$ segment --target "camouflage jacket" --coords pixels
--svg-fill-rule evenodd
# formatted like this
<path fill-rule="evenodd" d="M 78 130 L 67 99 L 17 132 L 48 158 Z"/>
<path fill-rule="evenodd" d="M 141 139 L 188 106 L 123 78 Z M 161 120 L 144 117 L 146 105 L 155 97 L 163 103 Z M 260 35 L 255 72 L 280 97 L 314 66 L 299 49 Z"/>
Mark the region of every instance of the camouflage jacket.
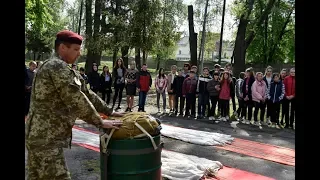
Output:
<path fill-rule="evenodd" d="M 67 63 L 56 57 L 46 60 L 36 73 L 32 86 L 30 108 L 26 124 L 26 145 L 30 148 L 39 148 L 43 149 L 55 147 L 70 147 L 71 144 L 72 128 L 75 122 L 76 118 L 80 118 L 86 121 L 87 123 L 96 125 L 99 129 L 101 125 L 101 118 L 98 113 L 99 112 L 109 115 L 112 113 L 112 109 L 108 108 L 105 102 L 89 89 L 87 87 L 84 80 L 79 73 L 69 67 Z"/>

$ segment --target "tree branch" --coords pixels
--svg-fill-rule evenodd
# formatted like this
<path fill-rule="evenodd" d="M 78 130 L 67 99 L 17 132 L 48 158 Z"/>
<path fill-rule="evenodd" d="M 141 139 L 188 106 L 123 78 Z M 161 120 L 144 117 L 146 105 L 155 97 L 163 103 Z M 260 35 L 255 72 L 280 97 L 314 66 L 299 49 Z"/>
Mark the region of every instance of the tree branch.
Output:
<path fill-rule="evenodd" d="M 258 27 L 260 27 L 265 20 L 268 16 L 270 14 L 271 10 L 272 9 L 274 5 L 276 0 L 269 0 L 267 4 L 266 8 L 261 15 L 258 21 L 255 26 Z M 249 35 L 246 40 L 245 47 L 247 49 L 253 40 L 256 34 L 254 31 L 251 31 Z"/>

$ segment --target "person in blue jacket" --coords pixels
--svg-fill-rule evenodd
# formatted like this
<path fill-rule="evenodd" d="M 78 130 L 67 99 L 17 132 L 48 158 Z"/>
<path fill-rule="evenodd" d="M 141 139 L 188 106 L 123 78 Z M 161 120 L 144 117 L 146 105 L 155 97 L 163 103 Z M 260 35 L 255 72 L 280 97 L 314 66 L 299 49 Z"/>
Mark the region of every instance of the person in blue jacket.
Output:
<path fill-rule="evenodd" d="M 274 73 L 272 77 L 272 80 L 267 90 L 267 98 L 270 104 L 271 122 L 271 127 L 279 129 L 279 121 L 280 107 L 280 103 L 281 101 L 284 97 L 285 91 L 285 87 L 283 83 L 280 79 L 280 75 L 278 73 Z"/>

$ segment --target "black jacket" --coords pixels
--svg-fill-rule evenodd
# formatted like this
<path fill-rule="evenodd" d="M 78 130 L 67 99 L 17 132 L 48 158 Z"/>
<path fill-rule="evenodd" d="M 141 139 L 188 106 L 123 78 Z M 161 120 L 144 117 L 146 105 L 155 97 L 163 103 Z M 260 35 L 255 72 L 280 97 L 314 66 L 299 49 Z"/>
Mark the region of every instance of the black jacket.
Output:
<path fill-rule="evenodd" d="M 110 78 L 109 81 L 105 81 L 105 73 L 101 73 L 100 78 L 100 86 L 101 92 L 102 92 L 112 93 L 112 87 L 111 89 L 112 83 L 112 75 L 109 73 Z"/>
<path fill-rule="evenodd" d="M 254 84 L 255 79 L 252 75 L 249 80 L 248 87 L 246 87 L 246 82 L 248 78 L 248 77 L 244 79 L 243 85 L 242 88 L 243 97 L 244 99 L 247 95 L 250 101 L 251 99 L 252 101 L 252 93 L 251 89 L 253 82 Z M 246 91 L 246 88 L 248 88 L 248 91 Z"/>
<path fill-rule="evenodd" d="M 97 90 L 101 89 L 100 88 L 100 76 L 97 71 L 93 71 L 89 73 L 88 76 L 88 82 L 90 86 L 90 89 Z"/>
<path fill-rule="evenodd" d="M 176 76 L 174 79 L 172 87 L 173 91 L 174 94 L 178 97 L 182 97 L 182 89 L 183 83 L 185 79 L 183 76 Z"/>
<path fill-rule="evenodd" d="M 207 89 L 207 85 L 208 83 L 212 78 L 209 76 L 205 77 L 202 75 L 200 75 L 198 79 L 198 93 L 201 94 L 209 94 Z"/>

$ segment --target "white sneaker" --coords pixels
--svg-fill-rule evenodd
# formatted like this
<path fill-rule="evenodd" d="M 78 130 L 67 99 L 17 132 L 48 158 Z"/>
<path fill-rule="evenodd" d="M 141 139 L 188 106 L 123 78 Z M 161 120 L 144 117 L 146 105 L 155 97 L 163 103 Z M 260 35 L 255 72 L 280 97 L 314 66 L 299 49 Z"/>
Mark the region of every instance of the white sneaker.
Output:
<path fill-rule="evenodd" d="M 225 117 L 222 117 L 221 120 L 225 122 L 227 121 Z"/>
<path fill-rule="evenodd" d="M 270 118 L 267 118 L 267 122 L 266 120 L 267 125 L 273 124 L 272 123 L 272 121 L 271 123 Z"/>
<path fill-rule="evenodd" d="M 280 127 L 277 123 L 275 126 L 276 129 L 280 129 Z"/>
<path fill-rule="evenodd" d="M 249 120 L 245 120 L 245 124 L 250 124 L 250 121 Z"/>
<path fill-rule="evenodd" d="M 210 120 L 212 121 L 215 120 L 214 116 L 210 116 L 209 119 Z"/>
<path fill-rule="evenodd" d="M 272 124 L 271 127 L 272 128 L 276 128 L 276 124 Z"/>
<path fill-rule="evenodd" d="M 226 120 L 229 121 L 230 117 L 229 119 L 229 116 L 226 116 Z"/>
<path fill-rule="evenodd" d="M 255 122 L 256 127 L 257 126 L 261 126 L 261 124 L 258 120 L 257 122 Z"/>

